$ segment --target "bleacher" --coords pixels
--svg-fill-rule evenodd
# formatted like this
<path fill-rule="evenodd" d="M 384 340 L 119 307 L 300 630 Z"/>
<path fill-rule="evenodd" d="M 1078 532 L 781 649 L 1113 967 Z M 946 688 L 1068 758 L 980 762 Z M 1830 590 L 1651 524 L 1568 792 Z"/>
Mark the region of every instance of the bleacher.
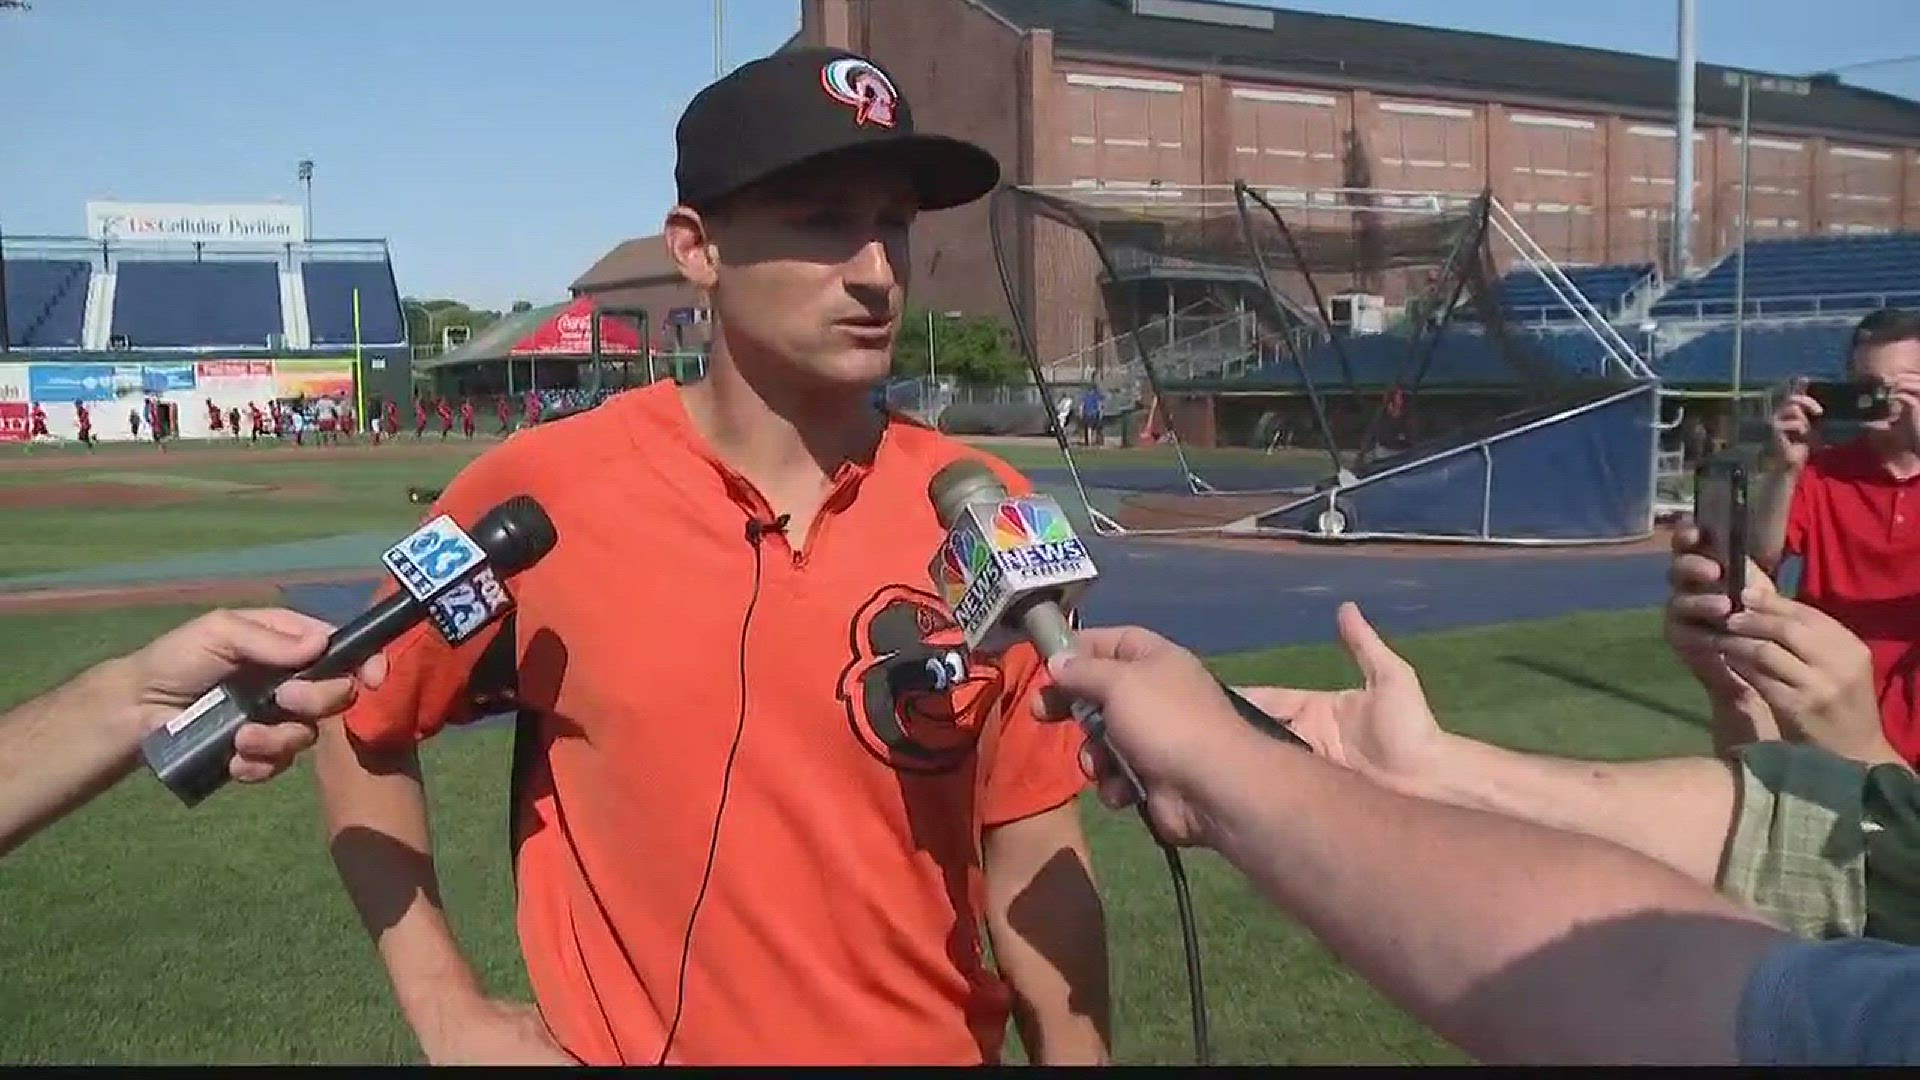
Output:
<path fill-rule="evenodd" d="M 1341 361 L 1342 349 L 1356 381 L 1362 387 L 1383 387 L 1398 379 L 1411 379 L 1428 344 L 1426 340 L 1416 346 L 1408 338 L 1396 334 L 1344 335 L 1337 344 L 1330 339 L 1315 346 L 1301 358 L 1307 376 L 1318 389 L 1340 389 L 1347 384 Z M 1456 324 L 1432 339 L 1432 355 L 1420 380 L 1422 386 L 1479 387 L 1511 386 L 1527 381 L 1527 373 L 1505 357 L 1479 329 Z M 1600 342 L 1587 332 L 1515 331 L 1514 340 L 1541 369 L 1557 376 L 1604 377 L 1607 373 L 1606 353 Z M 1234 389 L 1293 389 L 1305 387 L 1298 367 L 1286 357 L 1273 357 L 1233 380 Z"/>
<path fill-rule="evenodd" d="M 1499 308 L 1504 318 L 1511 322 L 1530 323 L 1573 322 L 1577 316 L 1558 298 L 1537 270 L 1527 267 L 1508 272 L 1497 283 Z M 1561 270 L 1571 284 L 1606 318 L 1616 317 L 1627 298 L 1646 285 L 1654 270 L 1653 263 L 1584 266 L 1562 266 Z M 1462 307 L 1459 315 L 1473 318 L 1473 309 L 1470 304 Z"/>
<path fill-rule="evenodd" d="M 1786 323 L 1750 322 L 1743 328 L 1741 378 L 1743 386 L 1778 385 L 1798 376 L 1820 379 L 1845 379 L 1847 348 L 1854 326 L 1853 321 L 1803 322 Z M 1654 369 L 1665 384 L 1723 386 L 1731 382 L 1734 329 L 1720 326 L 1659 357 Z"/>
<path fill-rule="evenodd" d="M 1746 311 L 1748 318 L 1863 313 L 1885 306 L 1920 306 L 1920 233 L 1878 236 L 1763 240 L 1748 244 L 1745 275 Z M 1651 316 L 1661 321 L 1725 319 L 1735 315 L 1739 259 L 1729 253 L 1697 279 L 1677 283 L 1652 307 Z"/>
<path fill-rule="evenodd" d="M 118 267 L 112 314 L 112 335 L 125 340 L 129 348 L 262 346 L 285 333 L 277 264 L 263 261 L 203 262 L 151 260 L 122 260 Z"/>
<path fill-rule="evenodd" d="M 390 268 L 385 262 L 355 261 L 313 261 L 303 265 L 304 288 L 312 343 L 316 346 L 353 344 L 355 340 L 353 291 L 360 291 L 361 324 L 359 341 L 369 344 L 395 344 L 407 341 L 400 302 Z"/>
<path fill-rule="evenodd" d="M 5 268 L 8 344 L 12 348 L 78 348 L 82 342 L 91 264 L 82 260 L 58 259 L 10 259 Z"/>

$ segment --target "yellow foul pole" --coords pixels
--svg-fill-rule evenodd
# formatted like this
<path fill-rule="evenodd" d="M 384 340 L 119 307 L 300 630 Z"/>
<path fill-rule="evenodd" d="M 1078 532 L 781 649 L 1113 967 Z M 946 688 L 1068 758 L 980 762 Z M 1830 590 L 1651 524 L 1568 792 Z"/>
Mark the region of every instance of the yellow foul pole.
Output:
<path fill-rule="evenodd" d="M 359 288 L 355 288 L 352 293 L 354 337 L 354 378 L 356 398 L 355 419 L 355 426 L 366 424 L 366 396 L 362 355 L 361 297 Z"/>

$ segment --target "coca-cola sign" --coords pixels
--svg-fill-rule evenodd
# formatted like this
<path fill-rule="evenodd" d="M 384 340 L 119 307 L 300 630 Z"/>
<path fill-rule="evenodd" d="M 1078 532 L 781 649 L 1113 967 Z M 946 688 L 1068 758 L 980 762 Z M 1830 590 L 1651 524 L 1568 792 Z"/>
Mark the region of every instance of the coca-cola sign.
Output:
<path fill-rule="evenodd" d="M 29 404 L 21 401 L 0 401 L 0 442 L 30 442 Z"/>
<path fill-rule="evenodd" d="M 592 353 L 594 310 L 591 298 L 580 297 L 561 308 L 514 345 L 510 351 L 513 355 L 561 355 L 584 356 Z M 602 354 L 639 353 L 640 339 L 637 327 L 630 320 L 602 314 L 600 321 L 600 350 Z"/>

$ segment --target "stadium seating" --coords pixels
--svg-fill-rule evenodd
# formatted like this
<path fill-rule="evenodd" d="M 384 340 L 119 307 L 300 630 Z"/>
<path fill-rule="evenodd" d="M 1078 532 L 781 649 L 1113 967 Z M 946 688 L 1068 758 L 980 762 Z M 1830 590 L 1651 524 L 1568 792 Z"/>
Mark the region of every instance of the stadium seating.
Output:
<path fill-rule="evenodd" d="M 1900 234 L 1883 236 L 1764 240 L 1749 243 L 1746 262 L 1746 309 L 1749 317 L 1864 312 L 1884 306 L 1920 306 L 1920 234 Z M 1674 285 L 1652 309 L 1652 316 L 1662 320 L 1730 318 L 1735 312 L 1738 259 L 1729 254 L 1700 277 Z"/>
<path fill-rule="evenodd" d="M 361 319 L 360 340 L 364 343 L 398 343 L 406 340 L 400 302 L 388 263 L 371 261 L 318 261 L 304 263 L 302 270 L 312 343 L 316 346 L 351 344 L 355 341 L 353 294 L 357 288 L 361 295 Z"/>
<path fill-rule="evenodd" d="M 1498 281 L 1499 306 L 1504 317 L 1511 321 L 1529 323 L 1574 321 L 1576 317 L 1556 296 L 1538 272 L 1529 267 L 1513 270 Z M 1645 283 L 1654 270 L 1651 262 L 1560 268 L 1568 280 L 1604 317 L 1616 317 L 1625 298 Z M 1472 309 L 1469 305 L 1461 314 L 1470 315 Z"/>
<path fill-rule="evenodd" d="M 8 345 L 15 348 L 77 348 L 81 343 L 91 266 L 90 262 L 81 260 L 29 259 L 9 258 L 5 266 Z"/>
<path fill-rule="evenodd" d="M 1851 321 L 1820 323 L 1767 324 L 1748 322 L 1742 344 L 1742 386 L 1778 384 L 1797 376 L 1832 379 L 1845 378 L 1846 350 L 1854 325 Z M 1728 385 L 1731 379 L 1734 332 L 1729 326 L 1711 330 L 1660 357 L 1654 368 L 1663 382 L 1676 385 Z"/>
<path fill-rule="evenodd" d="M 278 268 L 271 262 L 200 262 L 120 260 L 112 316 L 112 334 L 125 337 L 129 347 L 260 346 L 283 331 Z"/>
<path fill-rule="evenodd" d="M 1510 386 L 1526 382 L 1526 372 L 1502 355 L 1480 330 L 1456 326 L 1440 333 L 1420 383 L 1426 386 Z M 1420 355 L 1409 338 L 1393 334 L 1343 336 L 1340 342 L 1358 385 L 1380 387 L 1416 370 Z M 1556 374 L 1600 377 L 1608 374 L 1604 348 L 1593 336 L 1583 330 L 1575 332 L 1539 331 L 1515 333 L 1515 341 Z M 1340 348 L 1330 340 L 1314 347 L 1303 358 L 1307 374 L 1316 388 L 1335 388 L 1347 384 L 1340 360 Z M 1233 380 L 1235 389 L 1299 387 L 1303 385 L 1298 368 L 1288 359 L 1274 358 Z"/>

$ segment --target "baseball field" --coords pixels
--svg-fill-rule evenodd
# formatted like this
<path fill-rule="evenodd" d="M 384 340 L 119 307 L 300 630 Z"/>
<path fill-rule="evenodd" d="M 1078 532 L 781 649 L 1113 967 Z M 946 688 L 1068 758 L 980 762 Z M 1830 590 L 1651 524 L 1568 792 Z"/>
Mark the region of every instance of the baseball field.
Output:
<path fill-rule="evenodd" d="M 410 1063 L 420 1058 L 324 850 L 310 771 L 304 763 L 279 783 L 226 791 L 190 812 L 142 772 L 0 863 L 0 1061 L 19 1063 Z M 0 452 L 0 656 L 0 708 L 12 707 L 100 659 L 131 648 L 213 604 L 270 599 L 272 582 L 363 568 L 419 518 L 408 485 L 439 486 L 486 445 L 430 442 L 373 448 L 128 448 Z M 1416 665 L 1447 727 L 1506 745 L 1579 757 L 1636 758 L 1705 749 L 1705 700 L 1661 645 L 1654 611 L 1572 612 L 1552 619 L 1436 632 L 1395 640 Z M 1463 1059 L 1375 995 L 1209 855 L 1191 857 L 1218 1061 L 1245 1063 L 1440 1063 Z M 424 750 L 444 896 L 466 953 L 499 995 L 528 996 L 513 931 L 504 824 L 508 737 L 496 729 L 447 733 Z M 1108 913 L 1116 1000 L 1116 1057 L 1129 1064 L 1190 1061 L 1184 967 L 1165 868 L 1134 817 L 1084 806 Z M 1336 646 L 1325 642 L 1216 658 L 1218 671 L 1233 680 L 1337 688 L 1357 677 Z M 1151 449 L 1088 452 L 1087 460 L 1165 467 Z M 1049 448 L 994 447 L 1022 468 L 1060 465 Z"/>

